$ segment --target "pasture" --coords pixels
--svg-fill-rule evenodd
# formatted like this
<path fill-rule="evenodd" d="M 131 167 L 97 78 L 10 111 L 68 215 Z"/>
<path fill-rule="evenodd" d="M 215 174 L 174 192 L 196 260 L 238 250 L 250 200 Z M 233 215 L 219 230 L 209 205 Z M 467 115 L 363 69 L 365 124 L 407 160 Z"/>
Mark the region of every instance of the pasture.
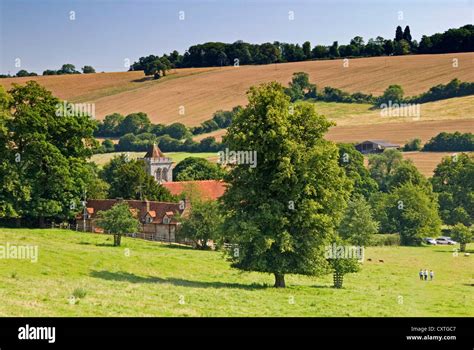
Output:
<path fill-rule="evenodd" d="M 332 289 L 332 275 L 315 278 L 291 275 L 287 277 L 287 289 L 272 289 L 273 276 L 261 273 L 245 273 L 232 269 L 219 251 L 200 251 L 176 245 L 169 245 L 130 238 L 123 239 L 122 247 L 113 247 L 111 236 L 62 230 L 2 229 L 0 231 L 0 245 L 38 245 L 38 261 L 14 259 L 0 259 L 0 316 L 225 316 L 234 317 L 257 316 L 403 316 L 474 316 L 474 256 L 454 255 L 452 246 L 403 247 L 370 247 L 366 249 L 365 260 L 361 272 L 345 276 L 344 289 Z M 436 275 L 434 281 L 420 281 L 417 274 L 420 268 L 434 269 Z M 474 243 L 467 248 L 474 253 Z"/>

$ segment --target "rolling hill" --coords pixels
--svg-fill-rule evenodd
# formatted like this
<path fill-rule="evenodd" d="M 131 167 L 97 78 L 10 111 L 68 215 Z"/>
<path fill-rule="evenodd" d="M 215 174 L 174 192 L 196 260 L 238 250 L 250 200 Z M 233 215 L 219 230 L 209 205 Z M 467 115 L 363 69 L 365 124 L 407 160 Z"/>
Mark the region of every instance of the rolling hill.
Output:
<path fill-rule="evenodd" d="M 29 80 L 36 80 L 56 95 L 71 102 L 87 102 L 96 104 L 96 113 L 99 120 L 109 113 L 118 112 L 124 114 L 140 111 L 147 113 L 153 122 L 166 124 L 178 121 L 188 125 L 196 125 L 212 116 L 213 112 L 220 109 L 230 109 L 237 105 L 246 103 L 246 92 L 250 86 L 265 82 L 276 80 L 286 85 L 294 72 L 303 71 L 310 75 L 310 79 L 321 87 L 332 86 L 351 92 L 359 91 L 379 95 L 391 84 L 401 84 L 407 96 L 418 94 L 437 84 L 446 83 L 455 78 L 465 81 L 474 81 L 474 53 L 458 53 L 454 54 L 400 56 L 351 59 L 348 67 L 343 67 L 343 60 L 312 61 L 254 66 L 198 68 L 172 70 L 168 76 L 158 80 L 145 79 L 142 72 L 100 73 L 87 75 L 51 76 L 0 79 L 0 83 L 8 88 L 13 83 L 23 83 Z M 458 59 L 458 68 L 453 68 L 453 59 Z M 179 114 L 180 105 L 184 107 L 185 113 Z"/>
<path fill-rule="evenodd" d="M 310 80 L 320 87 L 331 86 L 351 92 L 357 91 L 379 95 L 391 84 L 401 84 L 407 97 L 421 93 L 435 85 L 448 82 L 454 78 L 470 82 L 474 81 L 474 53 L 452 54 L 398 56 L 350 59 L 348 67 L 343 67 L 343 60 L 312 61 L 254 66 L 175 69 L 170 71 L 167 76 L 157 80 L 144 77 L 143 72 L 124 72 L 0 79 L 0 84 L 9 89 L 13 83 L 22 84 L 29 80 L 36 80 L 60 98 L 77 103 L 96 103 L 96 117 L 100 119 L 108 114 L 116 112 L 124 114 L 141 111 L 146 112 L 154 123 L 182 122 L 190 127 L 210 118 L 215 111 L 246 104 L 246 92 L 250 86 L 265 82 L 276 80 L 286 85 L 294 72 L 303 71 L 310 75 Z M 423 142 L 443 131 L 474 132 L 474 95 L 422 104 L 420 119 L 416 120 L 409 118 L 385 118 L 365 104 L 314 103 L 318 111 L 337 123 L 328 134 L 328 139 L 340 142 L 355 142 L 367 139 L 382 139 L 401 144 L 418 136 Z M 218 130 L 212 133 L 196 136 L 196 140 L 213 135 L 219 140 L 226 130 Z M 453 67 L 453 59 L 458 59 L 458 67 Z"/>

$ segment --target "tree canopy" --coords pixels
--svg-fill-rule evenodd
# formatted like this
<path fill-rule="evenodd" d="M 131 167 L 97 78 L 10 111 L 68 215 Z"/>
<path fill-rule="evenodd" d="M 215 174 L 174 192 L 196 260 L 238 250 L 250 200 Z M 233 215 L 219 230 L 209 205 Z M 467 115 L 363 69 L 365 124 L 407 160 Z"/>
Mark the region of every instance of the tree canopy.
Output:
<path fill-rule="evenodd" d="M 249 104 L 233 121 L 224 140 L 230 150 L 256 152 L 259 164 L 254 168 L 246 164 L 233 164 L 225 180 L 230 185 L 222 198 L 227 214 L 224 225 L 227 240 L 238 247 L 230 256 L 232 266 L 243 270 L 265 272 L 275 274 L 275 287 L 285 287 L 284 275 L 289 273 L 316 275 L 327 268 L 327 262 L 324 256 L 324 246 L 328 244 L 342 213 L 351 190 L 351 184 L 338 164 L 338 150 L 335 144 L 324 139 L 324 135 L 332 124 L 324 117 L 317 114 L 312 104 L 300 103 L 290 110 L 290 102 L 281 85 L 274 82 L 251 88 L 248 93 Z"/>
<path fill-rule="evenodd" d="M 188 157 L 183 160 L 177 164 L 173 171 L 173 177 L 175 181 L 207 180 L 220 180 L 225 176 L 225 172 L 218 164 L 212 163 L 207 160 L 203 158 L 195 157 Z"/>
<path fill-rule="evenodd" d="M 96 170 L 86 163 L 86 159 L 92 154 L 92 148 L 97 145 L 93 135 L 95 124 L 91 117 L 83 114 L 58 114 L 58 105 L 62 102 L 34 81 L 29 81 L 24 86 L 14 85 L 7 96 L 3 91 L 0 95 L 2 110 L 0 114 L 0 152 L 2 156 L 0 166 L 0 177 L 3 188 L 0 197 L 0 218 L 27 217 L 32 220 L 39 219 L 41 225 L 45 218 L 67 219 L 73 216 L 84 192 L 93 187 L 99 193 L 103 193 L 104 184 L 96 181 Z"/>
<path fill-rule="evenodd" d="M 121 246 L 121 235 L 128 233 L 134 233 L 139 231 L 140 227 L 140 222 L 133 216 L 127 203 L 125 202 L 115 204 L 111 209 L 104 211 L 99 211 L 98 214 L 99 218 L 97 222 L 98 227 L 102 228 L 107 233 L 114 235 L 114 246 Z"/>

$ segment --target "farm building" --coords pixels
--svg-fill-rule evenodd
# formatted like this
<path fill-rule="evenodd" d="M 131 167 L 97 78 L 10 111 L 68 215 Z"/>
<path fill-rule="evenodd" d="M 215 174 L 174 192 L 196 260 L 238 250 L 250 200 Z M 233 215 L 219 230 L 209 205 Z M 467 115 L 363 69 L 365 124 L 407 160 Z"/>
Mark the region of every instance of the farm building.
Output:
<path fill-rule="evenodd" d="M 129 206 L 132 213 L 141 222 L 141 232 L 134 234 L 134 237 L 147 239 L 150 240 L 176 242 L 176 232 L 179 225 L 177 218 L 178 215 L 186 215 L 190 206 L 188 202 L 184 201 L 180 203 L 158 202 L 155 201 L 139 200 L 103 199 L 105 200 L 88 200 L 82 213 L 76 215 L 77 230 L 99 233 L 103 232 L 97 225 L 98 212 L 107 210 L 117 203 L 122 202 L 126 202 Z"/>
<path fill-rule="evenodd" d="M 386 149 L 399 149 L 401 145 L 390 143 L 385 141 L 379 140 L 368 140 L 363 142 L 356 145 L 355 146 L 356 149 L 360 152 L 364 154 L 371 153 L 378 153 L 382 152 Z"/>

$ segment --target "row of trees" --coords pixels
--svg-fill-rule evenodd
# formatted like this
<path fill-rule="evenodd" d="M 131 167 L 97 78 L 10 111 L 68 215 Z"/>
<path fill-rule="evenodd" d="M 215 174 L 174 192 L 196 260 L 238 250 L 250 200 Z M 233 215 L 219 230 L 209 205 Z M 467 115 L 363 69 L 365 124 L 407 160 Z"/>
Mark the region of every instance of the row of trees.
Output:
<path fill-rule="evenodd" d="M 193 153 L 200 152 L 217 152 L 223 149 L 224 145 L 216 141 L 215 137 L 207 137 L 202 139 L 198 142 L 193 140 L 192 138 L 188 138 L 184 141 L 175 139 L 167 135 L 157 137 L 149 132 L 137 135 L 131 134 L 127 134 L 121 137 L 115 146 L 110 140 L 104 140 L 101 146 L 96 151 L 96 153 L 121 152 L 146 152 L 152 144 L 157 144 L 163 152 L 189 152 Z"/>
<path fill-rule="evenodd" d="M 379 107 L 383 104 L 407 103 L 422 103 L 463 96 L 474 95 L 474 83 L 468 82 L 462 82 L 456 78 L 452 80 L 447 84 L 439 84 L 429 89 L 428 91 L 416 96 L 410 97 L 405 97 L 403 88 L 399 85 L 390 85 L 381 96 L 377 97 L 370 94 L 366 94 L 359 92 L 353 93 L 349 93 L 333 87 L 325 87 L 321 90 L 314 84 L 310 82 L 308 73 L 303 72 L 295 72 L 289 85 L 285 92 L 290 98 L 292 102 L 299 100 L 310 99 L 328 102 L 355 103 L 368 103 Z"/>
<path fill-rule="evenodd" d="M 458 132 L 450 133 L 443 132 L 430 139 L 423 147 L 423 151 L 436 151 L 440 152 L 447 151 L 461 152 L 466 151 L 474 151 L 474 133 L 462 133 Z"/>
<path fill-rule="evenodd" d="M 150 133 L 156 136 L 168 135 L 173 138 L 179 140 L 184 139 L 192 134 L 185 125 L 181 123 L 173 123 L 169 125 L 159 124 L 152 124 L 147 114 L 142 112 L 138 112 L 136 113 L 132 113 L 125 116 L 119 113 L 115 113 L 105 116 L 103 121 L 97 121 L 98 128 L 94 135 L 98 137 L 115 137 L 130 134 L 138 135 L 144 133 Z"/>
<path fill-rule="evenodd" d="M 227 111 L 220 110 L 215 112 L 212 118 L 203 122 L 202 122 L 200 126 L 192 127 L 190 128 L 191 134 L 195 135 L 212 132 L 213 131 L 229 127 L 234 117 L 238 113 L 242 110 L 242 106 L 237 106 L 232 109 L 233 110 Z"/>
<path fill-rule="evenodd" d="M 179 140 L 187 138 L 191 136 L 210 132 L 230 126 L 234 116 L 242 110 L 242 106 L 235 106 L 232 110 L 228 111 L 219 110 L 213 114 L 212 118 L 202 122 L 200 126 L 187 128 L 183 123 L 173 123 L 169 125 L 159 124 L 152 124 L 147 114 L 142 112 L 132 113 L 126 116 L 119 113 L 114 113 L 106 116 L 102 121 L 98 121 L 98 128 L 94 135 L 98 137 L 116 137 L 123 136 L 127 134 L 131 134 L 138 135 L 144 133 L 150 133 L 156 136 L 162 136 L 167 135 L 175 139 Z"/>
<path fill-rule="evenodd" d="M 464 133 L 456 132 L 452 133 L 442 132 L 434 137 L 432 137 L 423 147 L 421 139 L 417 138 L 411 140 L 404 145 L 403 151 L 414 151 L 449 152 L 469 152 L 474 151 L 474 134 L 470 133 Z"/>
<path fill-rule="evenodd" d="M 430 36 L 424 35 L 419 43 L 412 39 L 409 26 L 406 26 L 404 30 L 398 25 L 393 39 L 385 39 L 379 36 L 374 39 L 369 39 L 366 44 L 362 36 L 356 36 L 346 45 L 340 45 L 336 40 L 331 46 L 319 45 L 312 47 L 310 42 L 306 41 L 302 45 L 278 42 L 258 44 L 252 44 L 241 41 L 237 41 L 231 44 L 219 42 L 209 42 L 192 46 L 182 55 L 175 51 L 160 57 L 152 55 L 141 58 L 131 66 L 130 70 L 143 70 L 147 75 L 154 74 L 158 71 L 164 73 L 168 68 L 199 67 L 256 64 L 265 64 L 283 62 L 292 62 L 316 59 L 328 59 L 342 57 L 365 57 L 389 55 L 403 55 L 411 53 L 434 53 L 465 52 L 474 51 L 474 26 L 469 24 L 455 29 L 450 29 L 443 33 L 437 33 Z"/>
<path fill-rule="evenodd" d="M 57 70 L 45 70 L 42 75 L 55 75 L 74 74 L 81 74 L 78 70 L 77 72 L 75 65 L 71 64 L 63 64 L 61 68 Z M 91 66 L 85 65 L 87 66 L 82 67 L 81 69 L 84 74 L 89 74 L 96 73 L 95 69 Z"/>
<path fill-rule="evenodd" d="M 65 64 L 58 70 L 47 70 L 43 71 L 43 75 L 54 75 L 75 74 L 81 74 L 76 68 L 73 64 Z M 38 74 L 34 72 L 29 72 L 23 69 L 17 72 L 13 77 L 23 77 L 34 76 L 38 76 Z M 81 69 L 84 74 L 96 73 L 95 69 L 91 66 L 86 65 Z M 6 75 L 0 75 L 0 78 L 8 78 L 13 76 L 8 74 Z"/>
<path fill-rule="evenodd" d="M 214 137 L 208 137 L 197 142 L 192 140 L 192 135 L 202 133 L 205 129 L 206 132 L 228 127 L 230 124 L 234 115 L 242 108 L 237 107 L 230 111 L 219 111 L 214 114 L 213 118 L 208 121 L 203 122 L 201 126 L 188 128 L 183 123 L 173 123 L 169 125 L 159 124 L 152 124 L 147 114 L 140 112 L 136 113 L 132 113 L 126 116 L 116 113 L 106 116 L 103 121 L 97 121 L 98 130 L 93 134 L 98 137 L 114 137 L 121 136 L 117 145 L 114 145 L 112 141 L 108 140 L 104 140 L 101 146 L 95 149 L 95 153 L 101 153 L 117 151 L 146 151 L 151 144 L 157 143 L 164 152 L 216 152 L 222 149 L 222 144 L 217 142 Z"/>

